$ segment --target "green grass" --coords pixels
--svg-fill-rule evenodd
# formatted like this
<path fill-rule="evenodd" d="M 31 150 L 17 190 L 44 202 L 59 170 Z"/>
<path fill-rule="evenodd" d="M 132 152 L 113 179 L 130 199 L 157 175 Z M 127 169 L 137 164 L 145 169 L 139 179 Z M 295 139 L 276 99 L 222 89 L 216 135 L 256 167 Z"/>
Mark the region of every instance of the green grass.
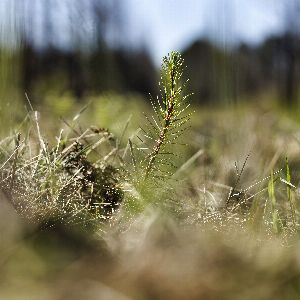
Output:
<path fill-rule="evenodd" d="M 90 98 L 86 107 L 78 107 L 67 97 L 49 106 L 40 115 L 32 109 L 15 132 L 1 141 L 1 194 L 0 227 L 3 233 L 0 239 L 1 268 L 0 299 L 46 299 L 164 299 L 299 299 L 300 269 L 298 253 L 300 215 L 299 198 L 300 138 L 299 123 L 276 108 L 256 103 L 233 108 L 214 109 L 193 107 L 196 113 L 179 116 L 181 108 L 185 109 L 185 89 L 181 89 L 181 80 L 172 83 L 174 67 L 180 80 L 182 61 L 174 54 L 165 59 L 162 82 L 162 94 L 158 102 L 153 103 L 154 109 L 135 96 L 105 95 Z M 173 144 L 190 117 L 190 128 Z M 63 112 L 67 112 L 62 119 L 57 116 Z M 146 143 L 144 135 L 152 137 Z M 67 108 L 72 106 L 72 115 Z"/>

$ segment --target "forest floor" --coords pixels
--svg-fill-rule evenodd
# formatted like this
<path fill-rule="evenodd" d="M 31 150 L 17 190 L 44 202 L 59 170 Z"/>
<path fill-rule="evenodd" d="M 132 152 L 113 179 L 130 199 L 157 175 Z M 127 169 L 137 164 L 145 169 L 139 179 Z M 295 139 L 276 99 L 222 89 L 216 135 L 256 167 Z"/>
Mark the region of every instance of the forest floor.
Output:
<path fill-rule="evenodd" d="M 187 145 L 175 148 L 174 164 L 178 166 L 171 180 L 157 191 L 147 192 L 144 203 L 137 209 L 131 207 L 142 196 L 133 188 L 127 189 L 122 186 L 124 197 L 123 201 L 107 222 L 102 220 L 98 226 L 92 228 L 63 223 L 45 228 L 39 222 L 35 223 L 16 211 L 7 193 L 1 193 L 0 212 L 0 299 L 112 299 L 116 300 L 131 299 L 299 299 L 300 295 L 300 204 L 300 125 L 295 113 L 284 112 L 276 107 L 254 103 L 220 108 L 196 108 L 191 120 L 191 127 L 180 140 Z M 116 139 L 118 146 L 123 149 L 128 146 L 128 139 L 137 133 L 137 129 L 145 121 L 141 111 L 151 114 L 149 107 L 138 100 L 116 99 L 113 104 L 109 95 L 93 102 L 76 117 L 67 122 L 70 115 L 63 120 L 58 117 L 61 108 L 46 107 L 39 117 L 40 135 L 55 145 L 61 128 L 74 132 L 73 122 L 82 132 L 91 125 L 110 130 Z M 36 143 L 41 142 L 34 126 Z M 5 149 L 7 139 L 2 139 L 1 148 Z M 21 128 L 17 126 L 15 132 Z"/>

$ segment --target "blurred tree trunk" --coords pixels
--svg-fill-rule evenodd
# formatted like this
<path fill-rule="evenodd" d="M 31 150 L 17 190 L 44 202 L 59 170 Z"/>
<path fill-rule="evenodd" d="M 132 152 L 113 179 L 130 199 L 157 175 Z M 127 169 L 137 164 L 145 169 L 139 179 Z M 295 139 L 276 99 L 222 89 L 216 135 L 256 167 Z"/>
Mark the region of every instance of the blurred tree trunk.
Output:
<path fill-rule="evenodd" d="M 283 41 L 284 52 L 285 56 L 286 68 L 285 72 L 286 72 L 285 76 L 284 89 L 284 99 L 285 101 L 288 106 L 295 106 L 297 103 L 298 85 L 296 73 L 296 55 L 295 40 L 294 42 L 295 37 L 291 36 L 286 36 Z"/>
<path fill-rule="evenodd" d="M 298 63 L 297 58 L 299 54 L 300 22 L 299 14 L 300 14 L 300 0 L 290 0 L 287 2 L 285 2 L 285 10 L 284 14 L 285 20 L 285 33 L 282 42 L 281 49 L 283 57 L 284 63 L 283 69 L 284 74 L 282 91 L 283 89 L 282 99 L 286 105 L 291 106 L 297 105 L 298 99 L 298 93 L 299 77 L 297 73 Z"/>

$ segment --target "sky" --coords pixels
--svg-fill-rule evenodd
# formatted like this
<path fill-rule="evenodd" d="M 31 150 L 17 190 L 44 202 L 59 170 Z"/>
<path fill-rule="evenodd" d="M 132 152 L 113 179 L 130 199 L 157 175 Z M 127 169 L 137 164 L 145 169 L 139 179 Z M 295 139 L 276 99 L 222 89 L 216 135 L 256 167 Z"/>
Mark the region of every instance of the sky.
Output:
<path fill-rule="evenodd" d="M 128 27 L 130 31 L 130 37 L 133 42 L 142 41 L 149 46 L 156 62 L 160 61 L 162 56 L 172 50 L 180 50 L 186 46 L 194 39 L 201 37 L 210 35 L 211 38 L 217 40 L 225 45 L 240 40 L 252 43 L 260 42 L 267 35 L 281 31 L 283 27 L 282 17 L 283 9 L 282 0 L 125 0 L 128 2 L 127 11 L 129 18 Z"/>
<path fill-rule="evenodd" d="M 148 47 L 156 63 L 160 62 L 162 57 L 172 50 L 181 50 L 198 37 L 209 37 L 226 47 L 241 40 L 252 43 L 257 43 L 270 34 L 281 31 L 283 27 L 283 19 L 284 3 L 297 0 L 119 0 L 123 4 L 124 12 L 123 18 L 124 24 L 124 29 L 120 35 L 123 41 L 131 45 L 138 45 L 142 44 Z M 73 19 L 78 21 L 78 28 L 85 31 L 84 37 L 92 36 L 93 26 L 86 14 L 83 20 L 84 11 L 74 11 L 77 3 L 88 3 L 92 0 L 0 0 L 0 41 L 7 39 L 13 35 L 15 21 L 19 17 L 16 8 L 22 4 L 22 10 L 28 11 L 26 24 L 23 26 L 31 27 L 37 37 L 43 36 L 38 23 L 43 19 L 42 6 L 47 1 L 52 3 L 55 20 L 55 26 L 60 30 L 56 30 L 57 40 L 62 46 L 66 46 L 71 40 L 66 26 L 73 10 Z M 33 7 L 42 10 L 34 24 L 31 19 L 30 10 Z M 117 0 L 107 0 L 110 4 Z M 39 43 L 43 43 L 42 37 Z"/>

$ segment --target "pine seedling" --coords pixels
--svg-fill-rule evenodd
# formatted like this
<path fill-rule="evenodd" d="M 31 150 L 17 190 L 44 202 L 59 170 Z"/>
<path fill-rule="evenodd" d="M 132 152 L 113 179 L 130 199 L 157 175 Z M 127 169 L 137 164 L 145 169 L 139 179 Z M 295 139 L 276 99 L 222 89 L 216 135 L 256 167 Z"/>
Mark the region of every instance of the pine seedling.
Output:
<path fill-rule="evenodd" d="M 161 80 L 159 84 L 160 88 L 160 97 L 157 97 L 155 102 L 152 98 L 151 103 L 155 114 L 151 118 L 146 115 L 146 128 L 142 130 L 144 139 L 148 140 L 147 145 L 148 152 L 142 162 L 143 168 L 143 178 L 145 182 L 149 178 L 164 178 L 171 175 L 170 169 L 175 167 L 171 158 L 177 155 L 172 150 L 172 146 L 178 143 L 178 139 L 185 131 L 188 127 L 186 125 L 190 118 L 191 114 L 185 112 L 189 106 L 186 100 L 191 95 L 184 95 L 183 92 L 187 82 L 182 80 L 184 61 L 179 52 L 171 52 L 169 55 L 163 58 L 161 73 Z"/>

